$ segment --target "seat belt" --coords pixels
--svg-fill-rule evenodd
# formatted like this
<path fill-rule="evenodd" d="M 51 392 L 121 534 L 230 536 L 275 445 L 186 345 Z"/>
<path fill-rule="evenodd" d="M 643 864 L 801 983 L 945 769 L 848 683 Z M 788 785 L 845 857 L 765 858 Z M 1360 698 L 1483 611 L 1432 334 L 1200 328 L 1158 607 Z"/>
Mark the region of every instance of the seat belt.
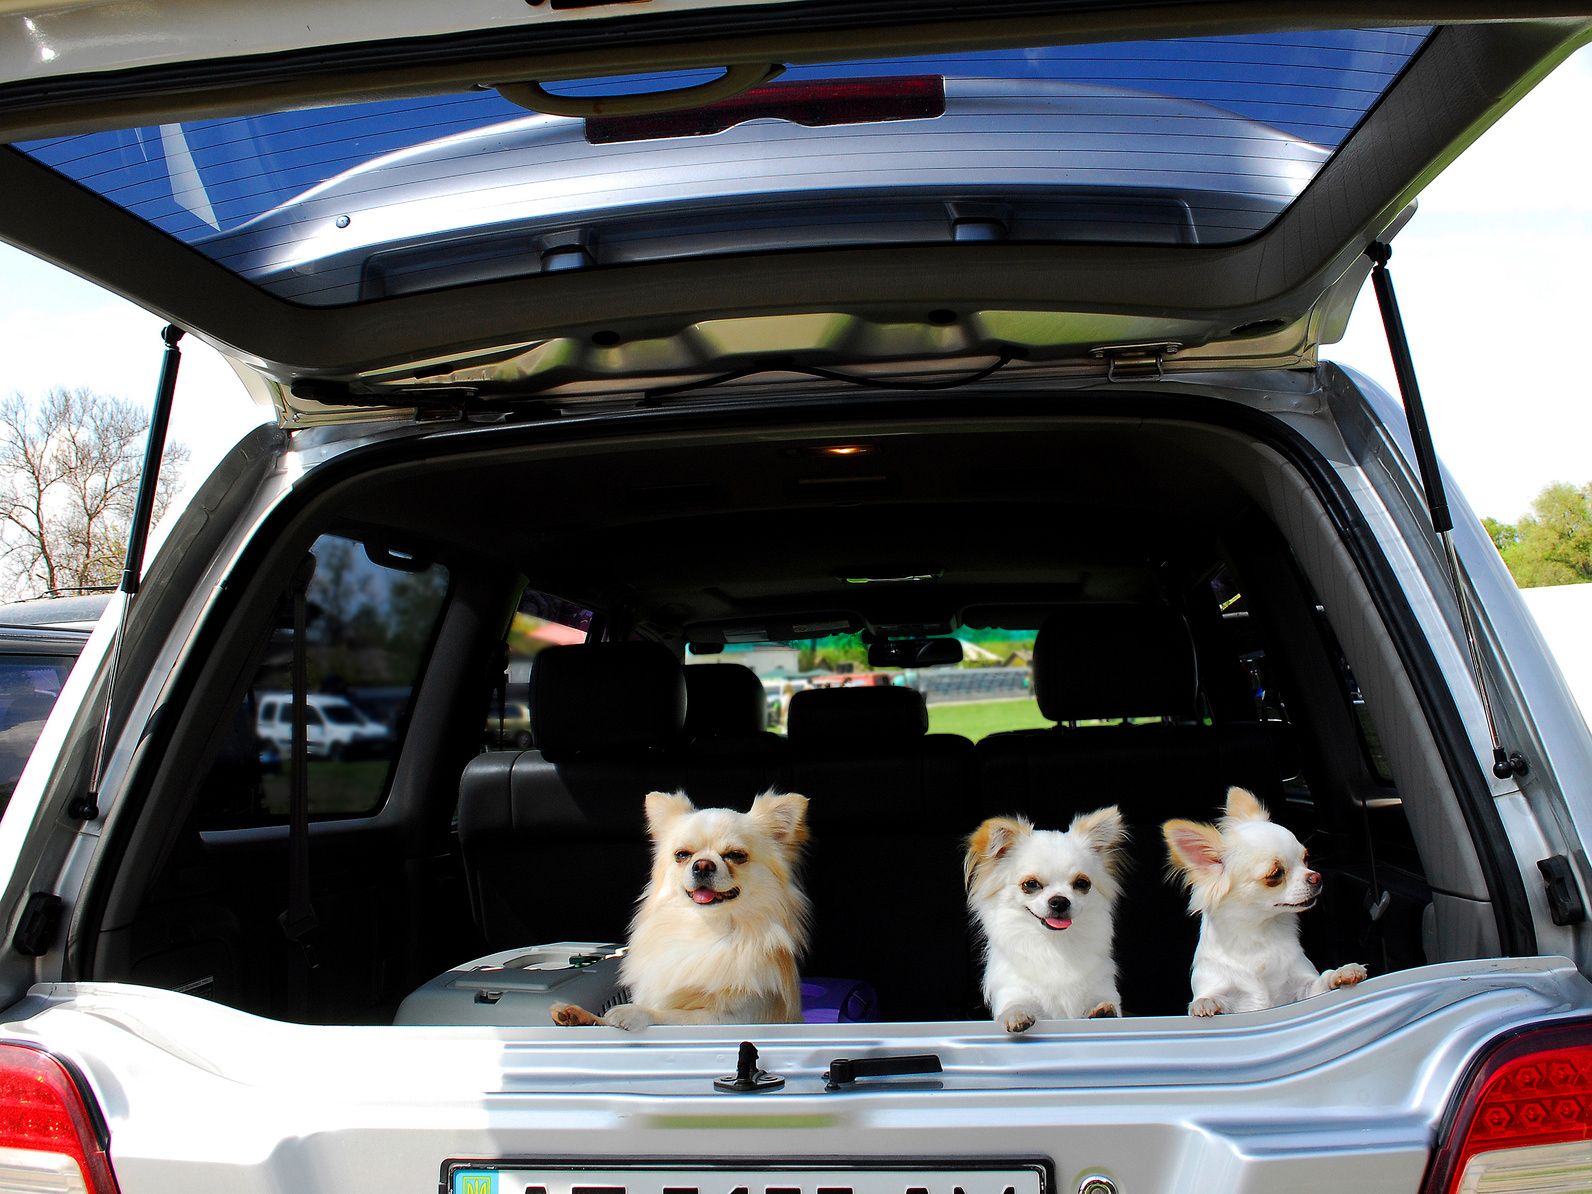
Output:
<path fill-rule="evenodd" d="M 316 567 L 315 555 L 307 553 L 296 569 L 289 588 L 292 622 L 292 723 L 288 863 L 288 905 L 277 919 L 287 939 L 300 948 L 302 965 L 294 968 L 289 995 L 294 1018 L 301 1018 L 307 1009 L 309 976 L 317 967 L 311 936 L 319 925 L 312 901 L 309 874 L 308 789 L 307 778 L 307 670 L 306 647 L 307 591 Z"/>

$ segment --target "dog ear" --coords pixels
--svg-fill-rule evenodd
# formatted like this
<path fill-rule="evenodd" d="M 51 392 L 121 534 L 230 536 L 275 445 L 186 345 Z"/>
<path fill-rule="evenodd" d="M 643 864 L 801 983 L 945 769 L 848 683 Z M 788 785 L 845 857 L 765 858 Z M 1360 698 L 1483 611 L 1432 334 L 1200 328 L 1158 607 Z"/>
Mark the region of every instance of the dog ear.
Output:
<path fill-rule="evenodd" d="M 794 848 L 806 842 L 808 837 L 806 821 L 808 798 L 796 793 L 778 793 L 771 791 L 757 796 L 750 807 L 749 815 L 761 823 L 775 840 L 788 848 Z"/>
<path fill-rule="evenodd" d="M 980 824 L 967 840 L 967 849 L 964 861 L 964 883 L 970 890 L 976 870 L 981 864 L 997 860 L 1022 838 L 1032 832 L 1032 824 L 1023 816 L 991 818 Z"/>
<path fill-rule="evenodd" d="M 682 792 L 666 793 L 654 791 L 644 798 L 644 806 L 649 832 L 653 837 L 658 837 L 664 826 L 674 819 L 693 810 L 694 806 L 689 798 Z"/>
<path fill-rule="evenodd" d="M 1125 860 L 1124 849 L 1129 836 L 1128 829 L 1119 808 L 1113 805 L 1074 817 L 1068 831 L 1081 837 L 1090 849 L 1104 858 L 1107 868 L 1114 876 L 1118 874 Z"/>
<path fill-rule="evenodd" d="M 1269 820 L 1269 815 L 1263 804 L 1249 791 L 1241 787 L 1234 786 L 1229 788 L 1226 796 L 1225 815 L 1232 820 Z"/>
<path fill-rule="evenodd" d="M 1163 824 L 1163 833 L 1174 869 L 1181 872 L 1191 881 L 1196 877 L 1207 878 L 1222 870 L 1222 840 L 1220 832 L 1215 826 L 1183 820 L 1172 820 Z"/>

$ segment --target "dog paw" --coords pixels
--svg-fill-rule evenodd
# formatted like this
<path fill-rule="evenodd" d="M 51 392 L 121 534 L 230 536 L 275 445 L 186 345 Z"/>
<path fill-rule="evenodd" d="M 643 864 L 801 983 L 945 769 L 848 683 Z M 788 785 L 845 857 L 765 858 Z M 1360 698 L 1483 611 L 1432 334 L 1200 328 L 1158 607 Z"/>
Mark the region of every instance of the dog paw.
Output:
<path fill-rule="evenodd" d="M 1226 1009 L 1220 1000 L 1210 996 L 1204 996 L 1196 999 L 1189 1005 L 1189 1014 L 1198 1017 L 1208 1017 L 1223 1013 Z"/>
<path fill-rule="evenodd" d="M 609 1010 L 603 1018 L 603 1023 L 631 1032 L 639 1031 L 648 1027 L 653 1021 L 643 1008 L 633 1004 L 620 1004 Z"/>
<path fill-rule="evenodd" d="M 1036 1017 L 1025 1009 L 1013 1008 L 1002 1012 L 998 1019 L 1007 1032 L 1014 1033 L 1026 1032 L 1035 1022 Z"/>
<path fill-rule="evenodd" d="M 549 1009 L 553 1022 L 560 1026 L 571 1027 L 600 1025 L 603 1021 L 585 1009 L 573 1004 L 565 1003 L 555 1003 Z"/>
<path fill-rule="evenodd" d="M 1122 1016 L 1120 1008 L 1115 1002 L 1106 1001 L 1099 1004 L 1088 1013 L 1088 1018 L 1114 1018 Z"/>
<path fill-rule="evenodd" d="M 1356 984 L 1367 978 L 1368 973 L 1364 966 L 1357 964 L 1349 964 L 1338 968 L 1333 972 L 1330 981 L 1330 988 L 1335 989 Z"/>

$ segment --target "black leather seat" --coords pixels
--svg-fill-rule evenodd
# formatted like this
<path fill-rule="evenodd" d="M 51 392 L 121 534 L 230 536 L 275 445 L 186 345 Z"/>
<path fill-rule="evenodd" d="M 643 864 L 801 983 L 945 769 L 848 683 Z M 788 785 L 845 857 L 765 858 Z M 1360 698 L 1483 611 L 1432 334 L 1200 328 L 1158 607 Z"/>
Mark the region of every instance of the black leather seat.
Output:
<path fill-rule="evenodd" d="M 812 833 L 808 885 L 815 912 L 814 950 L 806 971 L 818 976 L 864 979 L 876 986 L 883 1018 L 890 1020 L 956 1019 L 965 1016 L 973 988 L 961 871 L 961 840 L 976 825 L 971 743 L 956 735 L 928 735 L 925 701 L 919 692 L 902 686 L 808 689 L 794 695 L 788 712 L 793 789 L 809 796 Z"/>
<path fill-rule="evenodd" d="M 767 730 L 767 701 L 762 681 L 752 669 L 738 663 L 693 664 L 684 668 L 687 696 L 684 742 L 685 789 L 698 806 L 726 806 L 744 810 L 758 793 L 769 790 L 792 791 L 785 739 Z"/>
<path fill-rule="evenodd" d="M 976 749 L 980 805 L 984 816 L 1022 812 L 1042 828 L 1064 829 L 1075 815 L 1114 803 L 1121 808 L 1131 830 L 1130 871 L 1116 918 L 1116 950 L 1123 1007 L 1128 1014 L 1183 1014 L 1190 997 L 1188 974 L 1198 933 L 1181 889 L 1165 877 L 1167 859 L 1160 826 L 1171 817 L 1211 821 L 1232 784 L 1245 785 L 1264 800 L 1280 798 L 1279 772 L 1265 728 L 1256 723 L 1212 724 L 1202 711 L 1194 645 L 1182 615 L 1162 605 L 1081 605 L 1050 617 L 1041 628 L 1034 649 L 1034 691 L 1043 716 L 1060 724 L 1048 729 L 990 735 Z M 1159 718 L 1154 724 L 1129 724 L 1127 718 Z M 1085 721 L 1114 721 L 1119 724 L 1076 724 Z"/>
<path fill-rule="evenodd" d="M 643 812 L 643 797 L 652 790 L 671 791 L 685 786 L 686 772 L 679 747 L 685 721 L 686 691 L 680 664 L 666 648 L 654 643 L 630 642 L 548 647 L 536 657 L 531 676 L 532 731 L 540 750 L 486 753 L 471 761 L 463 773 L 460 789 L 459 834 L 473 911 L 490 949 L 563 940 L 622 941 L 635 904 L 648 876 L 651 852 Z"/>

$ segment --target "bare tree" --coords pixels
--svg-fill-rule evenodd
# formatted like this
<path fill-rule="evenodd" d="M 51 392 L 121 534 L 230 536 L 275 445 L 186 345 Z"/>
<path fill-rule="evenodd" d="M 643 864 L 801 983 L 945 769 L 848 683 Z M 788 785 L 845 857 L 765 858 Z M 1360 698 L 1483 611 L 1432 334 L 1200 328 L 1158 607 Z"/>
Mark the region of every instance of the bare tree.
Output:
<path fill-rule="evenodd" d="M 89 390 L 56 388 L 35 404 L 14 393 L 0 404 L 0 558 L 6 566 L 7 587 L 19 597 L 114 587 L 119 578 L 144 455 L 148 416 L 129 401 Z M 168 444 L 163 455 L 155 504 L 157 520 L 169 504 L 189 450 L 178 444 Z"/>

